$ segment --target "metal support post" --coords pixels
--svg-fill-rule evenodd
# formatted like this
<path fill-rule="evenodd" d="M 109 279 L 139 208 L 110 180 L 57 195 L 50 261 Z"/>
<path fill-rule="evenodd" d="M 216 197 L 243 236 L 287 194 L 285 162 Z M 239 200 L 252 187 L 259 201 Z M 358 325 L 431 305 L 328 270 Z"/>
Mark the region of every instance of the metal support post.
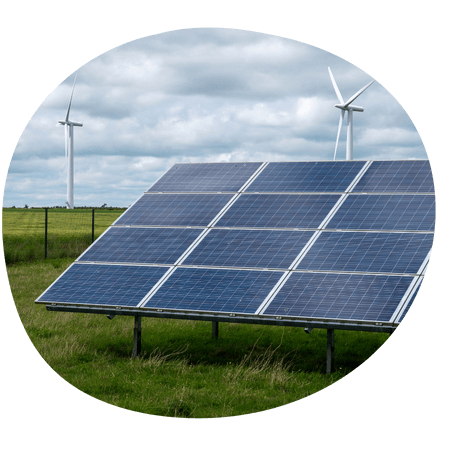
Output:
<path fill-rule="evenodd" d="M 133 352 L 132 357 L 135 358 L 140 355 L 141 349 L 141 316 L 135 316 L 134 331 L 134 339 Z"/>
<path fill-rule="evenodd" d="M 213 321 L 212 324 L 212 338 L 214 339 L 218 339 L 219 329 L 219 322 L 217 321 Z"/>
<path fill-rule="evenodd" d="M 335 346 L 334 337 L 334 329 L 327 329 L 327 356 L 326 369 L 326 373 L 329 374 L 334 371 L 334 350 Z"/>

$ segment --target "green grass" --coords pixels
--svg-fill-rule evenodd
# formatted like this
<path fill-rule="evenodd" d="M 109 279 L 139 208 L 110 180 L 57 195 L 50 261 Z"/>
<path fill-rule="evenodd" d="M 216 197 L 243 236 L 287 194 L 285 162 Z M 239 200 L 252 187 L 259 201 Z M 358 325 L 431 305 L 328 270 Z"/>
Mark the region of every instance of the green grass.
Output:
<path fill-rule="evenodd" d="M 45 258 L 45 209 L 3 209 L 3 241 L 6 265 L 24 261 L 33 261 Z M 62 209 L 48 209 L 48 234 L 47 255 L 51 258 L 64 258 L 68 257 L 77 258 L 92 242 L 92 209 L 76 209 L 72 210 Z M 100 236 L 107 228 L 115 220 L 125 211 L 121 209 L 97 209 L 94 214 L 95 222 L 94 239 Z"/>
<path fill-rule="evenodd" d="M 219 340 L 212 339 L 211 322 L 142 318 L 142 355 L 132 360 L 134 317 L 116 316 L 112 321 L 101 315 L 59 312 L 48 312 L 43 305 L 38 305 L 33 302 L 91 243 L 91 210 L 73 210 L 55 209 L 48 212 L 48 258 L 44 260 L 44 210 L 3 210 L 3 241 L 11 289 L 21 320 L 32 342 L 45 360 L 64 379 L 87 394 L 117 406 L 145 413 L 165 416 L 202 418 L 241 415 L 270 409 L 304 398 L 334 383 L 362 363 L 386 341 L 387 334 L 335 330 L 335 372 L 330 375 L 325 374 L 326 352 L 326 330 L 315 330 L 308 336 L 301 328 L 225 323 L 220 323 Z M 95 210 L 95 237 L 99 236 L 124 210 Z"/>
<path fill-rule="evenodd" d="M 334 383 L 362 363 L 388 339 L 386 334 L 335 330 L 335 357 L 336 371 L 330 375 L 325 375 L 326 349 L 326 330 L 314 330 L 309 336 L 300 328 L 220 323 L 218 341 L 211 339 L 211 322 L 142 318 L 142 355 L 136 359 L 131 359 L 134 321 L 133 317 L 117 316 L 111 321 L 103 315 L 57 312 L 48 312 L 43 305 L 38 305 L 33 302 L 72 262 L 73 257 L 41 261 L 17 263 L 7 268 L 12 291 L 21 320 L 31 340 L 44 359 L 60 376 L 79 389 L 96 398 L 117 406 L 149 414 L 177 417 L 219 417 L 246 414 L 273 408 L 304 398 Z"/>

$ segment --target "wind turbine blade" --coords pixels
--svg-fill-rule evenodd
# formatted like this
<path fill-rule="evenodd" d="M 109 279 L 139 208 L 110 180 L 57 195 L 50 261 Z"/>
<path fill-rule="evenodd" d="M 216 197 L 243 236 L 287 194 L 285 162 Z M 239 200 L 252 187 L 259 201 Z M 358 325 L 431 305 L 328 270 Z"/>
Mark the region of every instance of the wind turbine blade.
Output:
<path fill-rule="evenodd" d="M 360 95 L 375 81 L 373 80 L 365 86 L 350 98 L 343 106 L 346 107 L 349 105 Z"/>
<path fill-rule="evenodd" d="M 328 69 L 333 86 L 337 96 L 341 104 L 345 102 L 344 101 L 333 75 L 331 70 L 329 66 Z"/>
<path fill-rule="evenodd" d="M 77 77 L 77 73 L 75 76 L 75 77 L 72 91 L 70 99 L 66 116 L 65 121 L 67 122 L 69 119 L 69 115 L 72 99 L 74 90 Z"/>
<path fill-rule="evenodd" d="M 345 113 L 345 110 L 341 110 L 340 118 L 338 128 L 336 143 L 335 148 L 334 156 L 333 160 L 335 160 L 340 134 L 341 129 Z"/>

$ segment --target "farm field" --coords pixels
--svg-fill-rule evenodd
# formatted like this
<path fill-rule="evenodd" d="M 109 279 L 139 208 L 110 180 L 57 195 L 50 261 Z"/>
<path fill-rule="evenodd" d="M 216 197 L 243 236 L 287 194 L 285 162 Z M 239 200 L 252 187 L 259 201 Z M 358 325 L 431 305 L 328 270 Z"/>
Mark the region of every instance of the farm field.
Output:
<path fill-rule="evenodd" d="M 45 255 L 45 209 L 14 209 L 3 209 L 2 219 L 3 225 L 3 241 L 6 265 L 24 261 L 30 261 L 44 259 Z M 92 243 L 92 209 L 76 209 L 72 210 L 48 208 L 48 256 L 52 258 L 77 257 Z M 126 209 L 96 209 L 94 215 L 95 222 L 94 237 L 98 238 Z"/>

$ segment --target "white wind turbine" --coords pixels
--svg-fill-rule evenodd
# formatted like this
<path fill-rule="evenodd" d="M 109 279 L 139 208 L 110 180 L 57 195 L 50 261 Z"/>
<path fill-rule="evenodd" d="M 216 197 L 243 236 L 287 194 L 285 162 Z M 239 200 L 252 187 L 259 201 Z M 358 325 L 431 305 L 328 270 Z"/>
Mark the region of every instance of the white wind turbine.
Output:
<path fill-rule="evenodd" d="M 343 120 L 347 110 L 348 115 L 347 120 L 347 137 L 346 156 L 346 160 L 353 160 L 353 111 L 362 112 L 364 111 L 363 107 L 352 105 L 350 104 L 369 87 L 374 81 L 374 80 L 369 83 L 352 96 L 345 103 L 329 66 L 328 69 L 333 86 L 340 103 L 334 106 L 341 109 L 340 117 L 337 136 L 334 155 L 334 159 L 335 161 L 338 143 Z"/>
<path fill-rule="evenodd" d="M 78 122 L 70 121 L 69 118 L 70 109 L 74 90 L 77 76 L 76 74 L 68 107 L 66 115 L 65 120 L 58 121 L 58 124 L 65 125 L 65 153 L 67 160 L 67 209 L 74 209 L 73 181 L 74 177 L 74 162 L 73 147 L 74 149 L 73 140 L 73 127 L 78 126 L 80 127 L 84 125 Z"/>

